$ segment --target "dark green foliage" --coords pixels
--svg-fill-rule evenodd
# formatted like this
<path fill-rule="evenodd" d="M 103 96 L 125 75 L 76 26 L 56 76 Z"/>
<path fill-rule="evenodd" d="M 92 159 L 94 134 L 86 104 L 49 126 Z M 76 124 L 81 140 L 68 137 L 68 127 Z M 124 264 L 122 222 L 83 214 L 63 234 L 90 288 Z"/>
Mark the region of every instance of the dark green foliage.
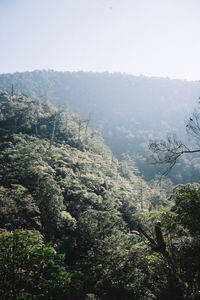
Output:
<path fill-rule="evenodd" d="M 33 100 L 28 97 L 18 93 L 11 97 L 7 92 L 1 92 L 0 99 L 0 123 L 1 131 L 10 133 L 13 132 L 17 133 L 19 132 L 37 134 L 42 132 L 41 128 L 44 128 L 51 118 L 51 116 L 55 110 L 51 105 L 46 102 L 42 102 L 39 100 Z"/>
<path fill-rule="evenodd" d="M 150 256 L 146 255 L 146 262 L 149 271 L 148 278 L 146 285 L 156 297 L 156 299 L 167 299 L 165 300 L 176 299 L 195 300 L 199 299 L 200 273 L 200 259 L 198 254 L 200 250 L 199 233 L 199 216 L 198 212 L 199 206 L 199 184 L 192 184 L 190 185 L 183 185 L 176 187 L 171 197 L 172 207 L 163 209 L 163 208 L 159 211 L 154 211 L 143 213 L 137 213 L 135 217 L 138 223 L 142 224 L 144 231 L 147 232 L 150 237 L 157 241 L 155 233 L 153 229 L 153 224 L 157 219 L 161 220 L 164 239 L 167 246 L 168 255 L 164 255 L 151 245 L 146 253 L 150 252 Z"/>
<path fill-rule="evenodd" d="M 141 293 L 141 289 L 144 289 L 142 295 L 146 295 L 146 290 L 144 283 L 146 275 L 141 272 L 140 264 L 142 264 L 143 257 L 142 253 L 143 249 L 138 242 L 138 238 L 118 232 L 105 238 L 104 240 L 100 242 L 95 252 L 91 252 L 88 254 L 89 258 L 89 263 L 93 277 L 92 276 L 93 281 L 92 284 L 95 291 L 101 299 L 131 299 L 129 300 L 140 299 Z"/>
<path fill-rule="evenodd" d="M 128 227 L 133 228 L 131 214 L 139 205 L 146 209 L 156 192 L 156 188 L 150 190 L 147 183 L 140 177 L 136 176 L 137 170 L 129 156 L 120 164 L 104 144 L 98 132 L 92 132 L 87 128 L 79 132 L 78 118 L 71 113 L 66 106 L 57 113 L 57 117 L 54 135 L 54 140 L 49 151 L 51 140 L 51 134 L 55 113 L 55 109 L 47 103 L 40 100 L 34 101 L 20 94 L 16 94 L 10 98 L 10 94 L 2 92 L 2 101 L 6 106 L 11 100 L 14 104 L 12 115 L 9 109 L 7 115 L 1 105 L 3 131 L 1 136 L 0 173 L 0 178 L 3 186 L 12 189 L 12 184 L 18 184 L 23 186 L 31 196 L 35 205 L 39 208 L 43 234 L 48 238 L 55 240 L 63 233 L 67 221 L 62 216 L 62 211 L 66 211 L 75 218 L 79 218 L 81 214 L 89 209 L 100 210 L 117 210 L 121 219 L 126 221 Z M 8 119 L 12 120 L 13 125 L 9 127 L 9 132 L 5 129 Z M 32 119 L 27 116 L 22 107 L 28 107 Z M 15 127 L 15 115 L 20 111 L 17 129 Z M 35 131 L 35 123 L 38 116 L 37 129 Z M 40 128 L 49 123 L 45 130 Z M 23 124 L 26 116 L 28 124 Z M 73 224 L 77 223 L 74 218 Z M 28 129 L 30 134 L 26 135 Z"/>
<path fill-rule="evenodd" d="M 9 147 L 5 147 L 0 156 L 0 163 L 1 167 L 0 174 L 1 181 L 3 186 L 10 188 L 14 187 L 13 184 L 20 184 L 32 195 L 33 201 L 38 208 L 41 214 L 42 231 L 48 231 L 51 235 L 53 230 L 55 230 L 56 225 L 59 221 L 60 217 L 60 211 L 64 208 L 62 195 L 59 186 L 50 174 L 54 171 L 41 158 L 42 153 L 45 154 L 46 150 L 44 146 L 38 141 L 37 147 L 35 143 L 37 139 L 33 138 L 27 139 L 20 135 L 13 135 L 13 143 L 9 142 Z M 13 148 L 14 144 L 16 148 Z"/>
<path fill-rule="evenodd" d="M 84 122 L 79 126 L 80 118 L 71 113 L 67 107 L 57 110 L 42 100 L 33 101 L 25 96 L 14 93 L 13 97 L 7 93 L 2 93 L 2 102 L 0 106 L 1 115 L 0 156 L 0 227 L 11 231 L 17 229 L 24 230 L 3 234 L 1 263 L 5 265 L 0 280 L 5 299 L 12 299 L 11 293 L 19 293 L 19 299 L 34 299 L 33 295 L 47 299 L 84 299 L 86 293 L 94 293 L 100 299 L 156 300 L 181 299 L 178 294 L 177 281 L 179 277 L 184 300 L 197 300 L 200 280 L 199 245 L 199 185 L 180 186 L 175 189 L 169 202 L 172 187 L 169 179 L 160 183 L 156 178 L 148 183 L 138 174 L 133 160 L 127 154 L 120 163 L 103 142 L 100 132 L 92 132 Z M 40 239 L 26 229 L 38 229 L 46 241 L 51 241 L 54 249 L 66 253 L 66 257 L 61 261 L 49 244 L 45 245 Z M 155 247 L 150 247 L 147 240 L 137 231 L 137 223 L 163 250 L 158 252 Z M 160 220 L 162 227 L 162 244 L 156 235 L 154 226 L 155 220 Z M 13 276 L 12 263 L 13 246 L 18 252 Z M 1 106 L 12 100 L 16 104 L 5 111 Z M 52 131 L 55 114 L 57 114 L 53 142 L 51 143 Z M 81 270 L 84 274 L 84 288 L 82 275 L 77 272 L 69 272 L 67 265 L 73 270 Z M 40 117 L 35 121 L 36 115 L 31 113 L 42 110 Z M 29 109 L 27 122 L 24 126 L 26 111 L 23 107 Z M 15 240 L 25 243 L 23 248 Z M 21 118 L 14 119 L 18 111 Z M 10 290 L 8 284 L 14 285 Z M 165 208 L 158 208 L 164 204 Z"/>
<path fill-rule="evenodd" d="M 199 215 L 200 217 L 200 185 L 198 184 L 188 184 L 186 185 L 180 185 L 176 187 L 172 196 L 171 197 L 171 201 L 172 199 L 175 203 L 173 207 L 172 206 L 172 211 L 176 212 L 177 214 L 177 222 L 181 223 L 182 224 L 187 228 L 189 229 L 191 235 L 200 235 L 200 220 Z"/>
<path fill-rule="evenodd" d="M 65 267 L 62 266 L 63 255 L 57 254 L 50 244 L 44 244 L 41 235 L 37 232 L 17 230 L 11 233 L 5 231 L 1 231 L 0 238 L 0 293 L 1 299 L 7 300 L 16 299 L 75 299 L 82 299 L 83 284 L 82 283 L 81 272 L 67 272 Z"/>
<path fill-rule="evenodd" d="M 8 230 L 20 228 L 33 229 L 41 229 L 40 211 L 38 207 L 35 203 L 33 197 L 29 194 L 27 189 L 22 186 L 18 184 L 12 184 L 10 188 L 0 187 L 0 228 L 7 228 Z"/>

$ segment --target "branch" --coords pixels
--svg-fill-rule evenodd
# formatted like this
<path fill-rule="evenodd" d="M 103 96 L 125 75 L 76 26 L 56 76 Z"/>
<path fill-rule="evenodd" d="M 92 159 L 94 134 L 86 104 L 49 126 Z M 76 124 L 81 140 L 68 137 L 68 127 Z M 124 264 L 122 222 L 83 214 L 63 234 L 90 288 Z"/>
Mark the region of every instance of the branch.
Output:
<path fill-rule="evenodd" d="M 140 233 L 149 241 L 153 251 L 163 254 L 163 255 L 168 257 L 170 253 L 167 247 L 165 237 L 164 239 L 161 227 L 161 223 L 160 221 L 156 221 L 154 226 L 156 237 L 156 241 L 155 241 L 142 229 L 140 225 L 137 225 L 137 228 Z"/>
<path fill-rule="evenodd" d="M 188 119 L 186 127 L 187 133 L 194 138 L 199 142 L 200 140 L 200 113 L 196 110 L 195 110 L 190 118 Z"/>
<path fill-rule="evenodd" d="M 188 154 L 200 152 L 200 149 L 191 150 L 181 141 L 177 140 L 176 136 L 174 135 L 172 136 L 168 136 L 166 142 L 165 140 L 155 141 L 150 141 L 149 144 L 149 148 L 152 153 L 151 157 L 153 161 L 152 164 L 167 164 L 168 166 L 166 170 L 162 173 L 162 175 L 166 175 L 169 173 L 176 163 L 178 158 L 184 154 Z"/>
<path fill-rule="evenodd" d="M 157 249 L 158 247 L 157 243 L 143 230 L 139 224 L 137 224 L 137 228 L 140 233 L 147 238 L 153 248 Z"/>

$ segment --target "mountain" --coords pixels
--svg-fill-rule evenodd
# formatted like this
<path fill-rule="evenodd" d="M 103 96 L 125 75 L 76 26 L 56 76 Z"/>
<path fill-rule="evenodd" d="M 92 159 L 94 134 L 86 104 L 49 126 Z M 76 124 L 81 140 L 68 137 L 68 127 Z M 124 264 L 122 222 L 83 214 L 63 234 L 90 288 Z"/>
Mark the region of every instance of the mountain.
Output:
<path fill-rule="evenodd" d="M 88 126 L 88 121 L 72 113 L 67 106 L 59 110 L 45 100 L 34 99 L 14 91 L 10 93 L 1 90 L 0 95 L 0 249 L 0 264 L 3 271 L 0 282 L 0 296 L 4 299 L 11 299 L 14 292 L 11 287 L 15 284 L 15 293 L 25 292 L 22 286 L 28 291 L 40 294 L 34 284 L 39 284 L 42 292 L 51 294 L 59 290 L 63 292 L 59 299 L 85 299 L 80 296 L 82 290 L 78 272 L 73 282 L 72 293 L 79 294 L 73 298 L 68 286 L 70 282 L 63 276 L 75 276 L 64 272 L 57 263 L 54 267 L 55 274 L 51 269 L 52 261 L 56 260 L 49 244 L 45 246 L 39 241 L 51 242 L 55 251 L 67 253 L 65 265 L 76 270 L 80 268 L 87 274 L 88 268 L 92 271 L 96 264 L 91 263 L 98 248 L 103 245 L 105 239 L 117 236 L 121 243 L 129 238 L 129 232 L 137 227 L 133 215 L 138 209 L 147 210 L 162 204 L 167 204 L 172 185 L 168 180 L 163 181 L 161 186 L 156 185 L 156 180 L 148 183 L 139 175 L 134 163 L 127 155 L 122 162 L 118 161 L 111 151 L 104 143 L 99 131 L 92 131 Z M 13 271 L 13 251 L 17 252 L 15 261 L 19 266 Z M 50 278 L 56 278 L 56 283 L 52 288 Z M 38 263 L 41 259 L 43 268 L 38 270 Z M 21 269 L 22 264 L 27 271 L 26 277 Z M 14 283 L 11 279 L 14 274 L 18 276 Z M 49 271 L 49 281 L 44 281 Z M 94 279 L 90 276 L 90 281 L 94 286 Z M 49 294 L 41 298 L 35 299 L 47 299 Z M 39 253 L 34 253 L 33 249 L 38 249 Z M 4 264 L 11 266 L 5 270 Z M 50 270 L 45 270 L 48 264 Z M 76 283 L 79 288 L 76 292 Z M 94 274 L 99 274 L 97 269 Z"/>
<path fill-rule="evenodd" d="M 0 227 L 7 229 L 22 228 L 26 224 L 27 229 L 40 229 L 47 239 L 56 241 L 60 236 L 62 231 L 75 226 L 81 215 L 91 212 L 99 213 L 106 210 L 109 215 L 113 210 L 121 221 L 126 223 L 126 228 L 132 229 L 131 213 L 139 208 L 146 209 L 166 202 L 170 184 L 167 180 L 164 185 L 157 188 L 153 181 L 148 183 L 140 177 L 133 161 L 128 156 L 120 163 L 108 147 L 104 143 L 98 131 L 91 131 L 84 119 L 74 114 L 66 107 L 59 110 L 44 100 L 34 100 L 19 93 L 10 94 L 1 91 L 0 96 L 0 162 L 1 200 L 2 207 Z"/>
<path fill-rule="evenodd" d="M 83 300 L 96 299 L 105 300 L 114 299 L 118 300 L 169 299 L 198 299 L 199 291 L 199 244 L 200 224 L 199 219 L 200 207 L 199 202 L 200 184 L 178 185 L 173 192 L 170 180 L 166 179 L 147 182 L 140 176 L 133 160 L 127 154 L 120 162 L 104 143 L 99 131 L 89 129 L 90 118 L 83 118 L 71 112 L 67 105 L 57 108 L 43 99 L 33 99 L 12 89 L 10 92 L 0 91 L 0 299 L 34 299 Z"/>
<path fill-rule="evenodd" d="M 168 133 L 175 133 L 182 138 L 186 140 L 185 127 L 185 120 L 193 110 L 200 94 L 200 86 L 199 82 L 193 82 L 178 80 L 173 80 L 166 78 L 150 78 L 142 76 L 138 77 L 117 73 L 112 74 L 106 73 L 72 72 L 57 72 L 49 70 L 50 71 L 38 71 L 10 74 L 4 74 L 0 75 L 0 88 L 6 90 L 11 90 L 13 84 L 14 91 L 20 91 L 34 98 L 42 96 L 58 107 L 65 105 L 67 103 L 72 111 L 81 115 L 81 117 L 90 119 L 90 126 L 94 129 L 100 128 L 105 142 L 111 149 L 116 156 L 121 159 L 124 153 L 129 154 L 135 161 L 142 175 L 148 180 L 152 179 L 161 169 L 147 164 L 145 160 L 149 157 L 148 144 L 149 139 L 165 138 Z M 180 163 L 170 176 L 174 183 L 192 182 L 196 180 L 188 167 L 193 159 L 189 159 L 180 160 Z M 196 161 L 193 161 L 192 168 L 196 168 Z"/>

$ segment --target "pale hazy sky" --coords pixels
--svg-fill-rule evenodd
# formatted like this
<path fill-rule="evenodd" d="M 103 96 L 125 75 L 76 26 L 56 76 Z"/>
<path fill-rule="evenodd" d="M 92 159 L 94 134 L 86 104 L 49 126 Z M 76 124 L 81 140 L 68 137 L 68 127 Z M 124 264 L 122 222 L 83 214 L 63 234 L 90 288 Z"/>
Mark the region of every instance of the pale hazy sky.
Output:
<path fill-rule="evenodd" d="M 0 73 L 28 71 L 36 69 L 52 69 L 62 71 L 86 71 L 101 72 L 105 71 L 126 73 L 137 75 L 158 76 L 194 80 L 200 80 L 200 0 L 0 0 Z"/>

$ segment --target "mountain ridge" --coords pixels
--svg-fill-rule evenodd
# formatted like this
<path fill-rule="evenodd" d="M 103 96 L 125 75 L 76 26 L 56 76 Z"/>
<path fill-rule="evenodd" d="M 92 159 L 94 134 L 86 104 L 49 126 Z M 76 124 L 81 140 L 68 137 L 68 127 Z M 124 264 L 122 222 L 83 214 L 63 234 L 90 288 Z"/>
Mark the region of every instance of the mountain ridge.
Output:
<path fill-rule="evenodd" d="M 79 114 L 84 118 L 91 118 L 90 125 L 93 129 L 101 128 L 103 137 L 105 142 L 120 160 L 123 153 L 127 153 L 134 158 L 141 173 L 149 180 L 153 178 L 155 174 L 163 170 L 147 165 L 144 161 L 149 156 L 148 147 L 148 143 L 149 139 L 163 138 L 170 133 L 176 133 L 180 138 L 187 139 L 184 120 L 188 117 L 194 108 L 200 93 L 200 86 L 199 82 L 191 82 L 187 81 L 162 78 L 140 77 L 118 73 L 111 74 L 106 73 L 74 72 L 38 71 L 0 75 L 0 88 L 11 90 L 13 84 L 14 90 L 19 90 L 32 97 L 36 98 L 42 96 L 57 106 L 61 106 L 67 103 L 72 111 Z M 170 176 L 175 183 L 181 183 L 195 180 L 190 177 L 181 175 L 181 179 L 179 178 L 180 170 Z"/>

